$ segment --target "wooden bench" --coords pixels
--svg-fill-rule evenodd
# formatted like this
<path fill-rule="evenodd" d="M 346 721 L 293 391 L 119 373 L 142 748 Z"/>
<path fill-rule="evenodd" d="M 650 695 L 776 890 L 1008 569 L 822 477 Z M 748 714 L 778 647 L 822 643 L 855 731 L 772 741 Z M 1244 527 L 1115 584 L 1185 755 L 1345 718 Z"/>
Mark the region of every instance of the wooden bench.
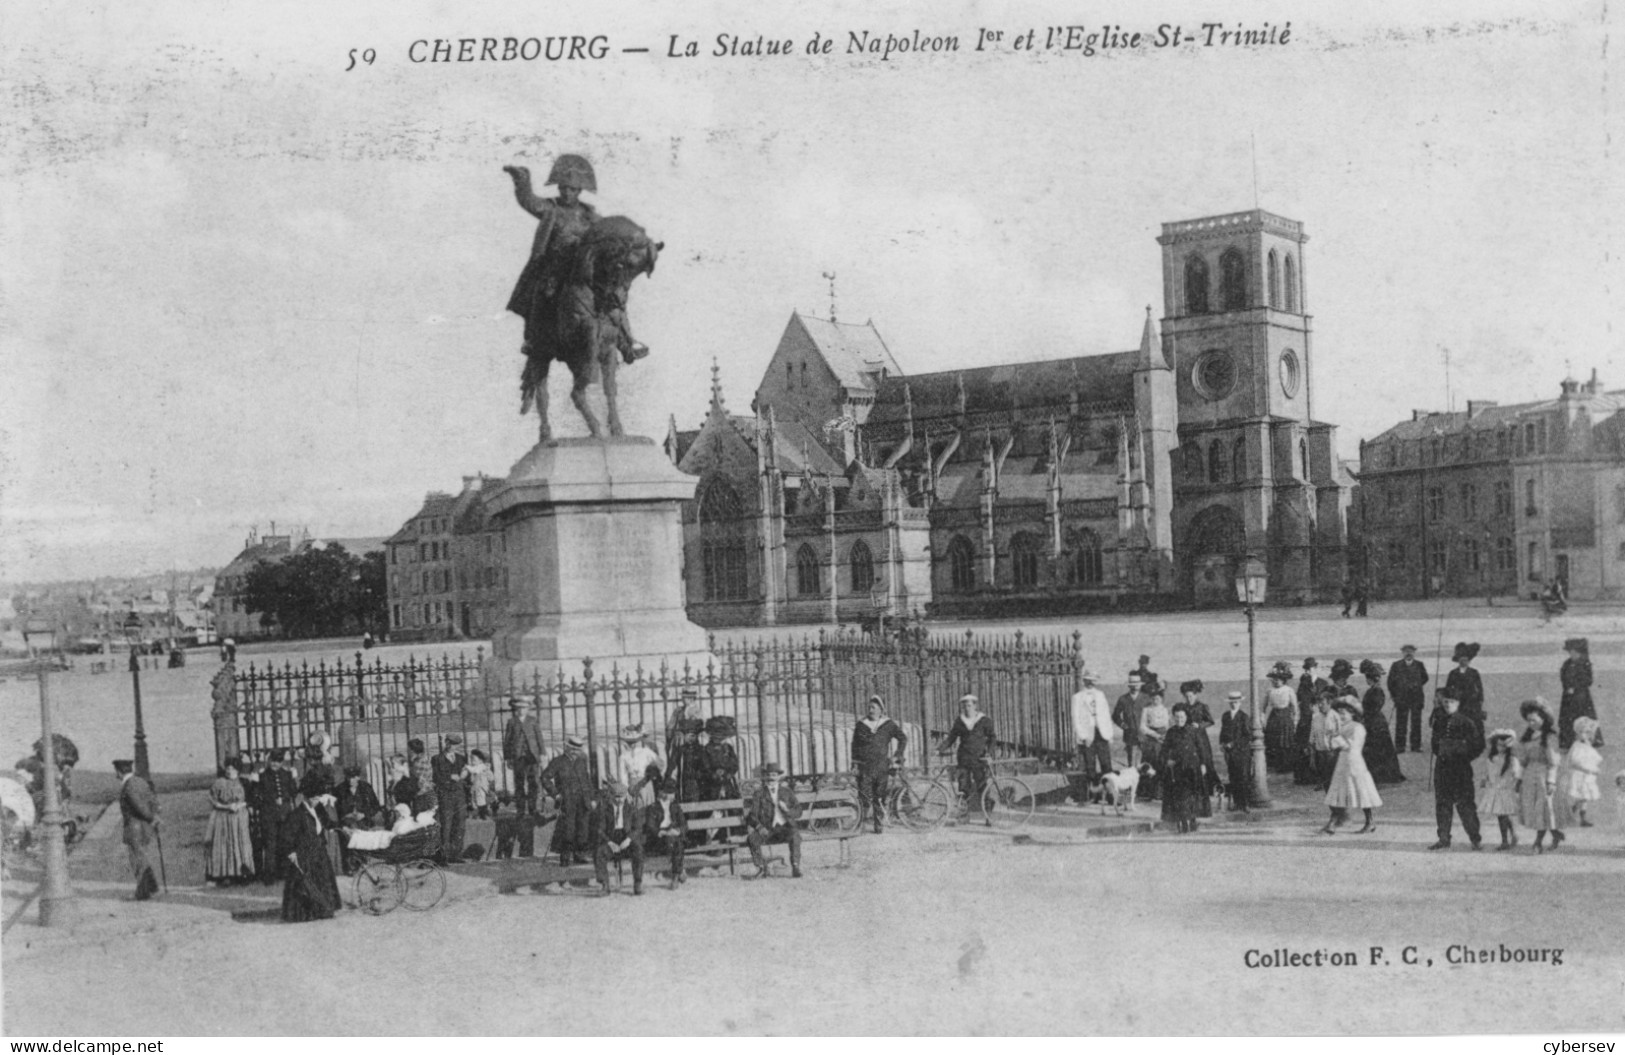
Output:
<path fill-rule="evenodd" d="M 681 804 L 689 833 L 702 832 L 707 834 L 709 841 L 698 845 L 691 845 L 685 851 L 685 858 L 700 856 L 719 856 L 727 854 L 730 875 L 736 874 L 736 855 L 739 850 L 748 849 L 745 842 L 746 831 L 744 816 L 746 802 L 742 799 L 725 799 Z"/>
<path fill-rule="evenodd" d="M 797 791 L 802 813 L 797 821 L 803 843 L 835 840 L 839 842 L 838 868 L 851 865 L 850 840 L 859 835 L 857 805 L 849 788 L 815 791 L 805 789 Z M 745 815 L 747 804 L 746 799 L 727 799 L 682 804 L 689 833 L 704 832 L 711 835 L 712 841 L 688 847 L 685 857 L 727 855 L 731 875 L 736 873 L 736 854 L 747 850 Z"/>

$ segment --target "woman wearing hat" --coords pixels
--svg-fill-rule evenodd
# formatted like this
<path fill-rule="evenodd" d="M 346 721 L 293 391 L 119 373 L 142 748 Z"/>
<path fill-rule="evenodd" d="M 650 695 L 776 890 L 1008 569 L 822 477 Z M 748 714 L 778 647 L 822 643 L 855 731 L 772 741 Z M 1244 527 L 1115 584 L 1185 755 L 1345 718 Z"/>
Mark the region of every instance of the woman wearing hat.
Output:
<path fill-rule="evenodd" d="M 656 803 L 656 785 L 661 778 L 665 763 L 648 743 L 642 723 L 624 726 L 620 732 L 621 750 L 616 762 L 617 776 L 628 788 L 631 799 L 640 810 Z"/>
<path fill-rule="evenodd" d="M 1311 741 L 1319 690 L 1327 685 L 1325 681 L 1314 674 L 1319 665 L 1314 657 L 1306 657 L 1296 691 L 1298 704 L 1297 725 L 1295 737 L 1296 760 L 1294 770 L 1294 784 L 1301 786 L 1322 786 L 1322 774 L 1317 765 L 1315 751 Z"/>
<path fill-rule="evenodd" d="M 1575 739 L 1574 727 L 1577 719 L 1583 717 L 1595 720 L 1597 716 L 1591 693 L 1593 678 L 1588 639 L 1582 638 L 1570 638 L 1563 645 L 1568 655 L 1559 672 L 1562 689 L 1557 724 L 1560 750 L 1568 751 Z M 1597 745 L 1601 746 L 1600 732 L 1597 736 Z"/>
<path fill-rule="evenodd" d="M 1385 672 L 1379 664 L 1369 658 L 1360 663 L 1360 672 L 1367 682 L 1368 687 L 1362 698 L 1362 724 L 1367 733 L 1362 755 L 1374 781 L 1379 785 L 1395 784 L 1405 780 L 1393 739 L 1383 709 L 1388 699 L 1381 685 Z"/>
<path fill-rule="evenodd" d="M 1265 696 L 1265 744 L 1267 769 L 1272 772 L 1284 772 L 1294 769 L 1298 759 L 1297 740 L 1298 713 L 1297 696 L 1290 684 L 1294 674 L 1286 661 L 1275 663 L 1267 676 L 1271 686 Z"/>
<path fill-rule="evenodd" d="M 1470 666 L 1481 648 L 1477 643 L 1456 643 L 1452 659 L 1458 666 L 1448 674 L 1444 689 L 1445 694 L 1459 701 L 1459 713 L 1471 718 L 1481 724 L 1485 721 L 1485 695 L 1480 673 Z"/>
<path fill-rule="evenodd" d="M 1350 681 L 1354 673 L 1354 666 L 1345 658 L 1338 658 L 1333 661 L 1329 674 L 1331 683 L 1338 691 L 1338 696 L 1344 695 L 1350 688 Z"/>
<path fill-rule="evenodd" d="M 1565 805 L 1558 795 L 1557 773 L 1561 755 L 1557 743 L 1556 722 L 1545 701 L 1537 697 L 1521 703 L 1519 712 L 1526 724 L 1515 747 L 1515 756 L 1524 771 L 1519 786 L 1519 819 L 1522 826 L 1536 831 L 1535 853 L 1543 853 L 1546 834 L 1551 832 L 1553 850 L 1564 841 Z"/>
<path fill-rule="evenodd" d="M 1171 714 L 1165 703 L 1163 692 L 1158 686 L 1151 691 L 1148 703 L 1141 713 L 1140 738 L 1144 762 L 1152 768 L 1151 778 L 1140 790 L 1140 797 L 1154 801 L 1159 795 L 1161 756 L 1166 735 L 1172 724 Z"/>
<path fill-rule="evenodd" d="M 279 829 L 278 855 L 283 864 L 285 879 L 281 916 L 283 922 L 302 922 L 333 918 L 341 903 L 336 881 L 328 851 L 326 834 L 328 827 L 322 816 L 324 807 L 332 806 L 333 799 L 319 774 L 307 774 L 300 784 L 293 808 Z"/>
<path fill-rule="evenodd" d="M 737 721 L 730 715 L 714 715 L 704 723 L 707 742 L 702 748 L 704 765 L 702 773 L 700 792 L 706 801 L 741 798 L 739 783 L 740 763 L 737 751 L 731 741 L 737 733 Z"/>
<path fill-rule="evenodd" d="M 1325 800 L 1332 816 L 1321 832 L 1329 835 L 1346 822 L 1349 808 L 1362 809 L 1365 824 L 1356 834 L 1364 834 L 1375 830 L 1373 810 L 1383 804 L 1363 757 L 1363 749 L 1367 734 L 1359 719 L 1360 708 L 1352 696 L 1339 696 L 1333 701 L 1328 731 L 1330 746 L 1337 753 Z"/>
<path fill-rule="evenodd" d="M 699 736 L 704 732 L 705 722 L 702 718 L 685 716 L 677 719 L 668 738 L 668 743 L 672 743 L 664 777 L 676 785 L 678 800 L 685 803 L 703 801 L 702 786 L 705 769 L 704 747 L 699 743 Z"/>
<path fill-rule="evenodd" d="M 1170 726 L 1163 740 L 1158 768 L 1162 794 L 1162 820 L 1174 822 L 1177 832 L 1186 833 L 1197 830 L 1199 814 L 1208 798 L 1206 790 L 1210 769 L 1199 744 L 1199 739 L 1206 739 L 1206 732 L 1189 724 L 1190 707 L 1181 702 L 1172 708 Z"/>

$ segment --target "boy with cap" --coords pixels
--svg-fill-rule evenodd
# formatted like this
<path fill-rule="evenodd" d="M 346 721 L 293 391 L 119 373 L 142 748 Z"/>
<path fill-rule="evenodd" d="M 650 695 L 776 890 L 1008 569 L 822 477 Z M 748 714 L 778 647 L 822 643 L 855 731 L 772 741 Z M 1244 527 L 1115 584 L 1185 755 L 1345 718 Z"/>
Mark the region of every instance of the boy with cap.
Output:
<path fill-rule="evenodd" d="M 513 770 L 513 790 L 518 816 L 534 815 L 537 811 L 537 802 L 539 790 L 538 773 L 543 755 L 543 741 L 539 725 L 532 713 L 530 701 L 524 697 L 514 696 L 509 699 L 511 714 L 504 731 L 502 750 L 505 764 Z"/>
<path fill-rule="evenodd" d="M 1425 688 L 1429 677 L 1425 664 L 1416 659 L 1416 646 L 1408 644 L 1402 646 L 1402 657 L 1389 667 L 1386 686 L 1395 706 L 1395 746 L 1397 752 L 1422 751 L 1421 725 L 1425 699 Z"/>
<path fill-rule="evenodd" d="M 749 801 L 746 811 L 747 843 L 757 871 L 753 879 L 765 878 L 769 873 L 761 847 L 768 843 L 788 843 L 793 878 L 801 878 L 801 838 L 797 822 L 802 809 L 793 788 L 782 783 L 783 769 L 777 762 L 768 762 L 762 768 L 762 782 Z"/>
<path fill-rule="evenodd" d="M 1437 696 L 1438 708 L 1433 717 L 1433 752 L 1435 756 L 1435 781 L 1437 842 L 1428 848 L 1434 850 L 1449 849 L 1452 839 L 1452 810 L 1459 815 L 1473 850 L 1480 850 L 1481 840 L 1474 788 L 1473 760 L 1484 752 L 1485 742 L 1481 724 L 1459 711 L 1459 700 L 1442 692 Z"/>
<path fill-rule="evenodd" d="M 123 822 L 122 840 L 126 846 L 132 871 L 138 880 L 134 898 L 138 901 L 147 900 L 159 891 L 159 884 L 154 871 L 150 854 L 157 836 L 159 805 L 154 789 L 146 780 L 134 774 L 132 760 L 121 759 L 113 761 L 112 765 L 121 782 L 119 803 Z"/>

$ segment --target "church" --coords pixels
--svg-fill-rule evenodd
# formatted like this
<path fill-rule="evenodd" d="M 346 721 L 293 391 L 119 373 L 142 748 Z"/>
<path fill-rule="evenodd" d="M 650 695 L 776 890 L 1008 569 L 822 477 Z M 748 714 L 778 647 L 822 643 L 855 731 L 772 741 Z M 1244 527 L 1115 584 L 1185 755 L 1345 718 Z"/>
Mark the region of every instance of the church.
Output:
<path fill-rule="evenodd" d="M 729 413 L 714 367 L 710 409 L 698 430 L 668 429 L 666 449 L 680 469 L 701 479 L 684 516 L 684 573 L 690 618 L 706 626 L 847 622 L 914 612 L 939 617 L 1046 615 L 1093 610 L 1166 608 L 1234 602 L 1234 574 L 1249 555 L 1267 562 L 1271 605 L 1332 600 L 1346 581 L 1347 514 L 1353 480 L 1336 456 L 1336 426 L 1314 418 L 1312 332 L 1304 278 L 1306 235 L 1297 221 L 1254 210 L 1162 225 L 1163 316 L 1147 308 L 1136 345 L 1128 350 L 919 374 L 906 373 L 876 327 L 793 313 L 758 384 L 750 415 Z"/>

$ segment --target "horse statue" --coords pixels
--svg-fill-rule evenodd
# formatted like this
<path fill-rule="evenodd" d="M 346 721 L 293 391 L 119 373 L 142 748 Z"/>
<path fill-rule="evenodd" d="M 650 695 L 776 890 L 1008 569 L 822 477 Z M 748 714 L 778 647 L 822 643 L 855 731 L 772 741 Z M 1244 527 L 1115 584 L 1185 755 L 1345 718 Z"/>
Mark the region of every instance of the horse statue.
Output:
<path fill-rule="evenodd" d="M 527 414 L 534 403 L 540 420 L 539 432 L 542 442 L 552 438 L 548 415 L 547 377 L 552 363 L 559 360 L 570 369 L 573 379 L 571 398 L 595 439 L 603 435 L 598 419 L 586 402 L 586 389 L 593 383 L 602 384 L 607 406 L 609 436 L 623 435 L 617 404 L 616 376 L 618 359 L 629 365 L 648 354 L 648 348 L 634 339 L 627 315 L 627 297 L 631 283 L 639 274 L 653 274 L 662 243 L 651 240 L 643 228 L 624 216 L 595 219 L 578 242 L 563 249 L 558 269 L 560 281 L 554 296 L 537 297 L 523 350 L 527 360 L 521 376 L 521 414 Z"/>

